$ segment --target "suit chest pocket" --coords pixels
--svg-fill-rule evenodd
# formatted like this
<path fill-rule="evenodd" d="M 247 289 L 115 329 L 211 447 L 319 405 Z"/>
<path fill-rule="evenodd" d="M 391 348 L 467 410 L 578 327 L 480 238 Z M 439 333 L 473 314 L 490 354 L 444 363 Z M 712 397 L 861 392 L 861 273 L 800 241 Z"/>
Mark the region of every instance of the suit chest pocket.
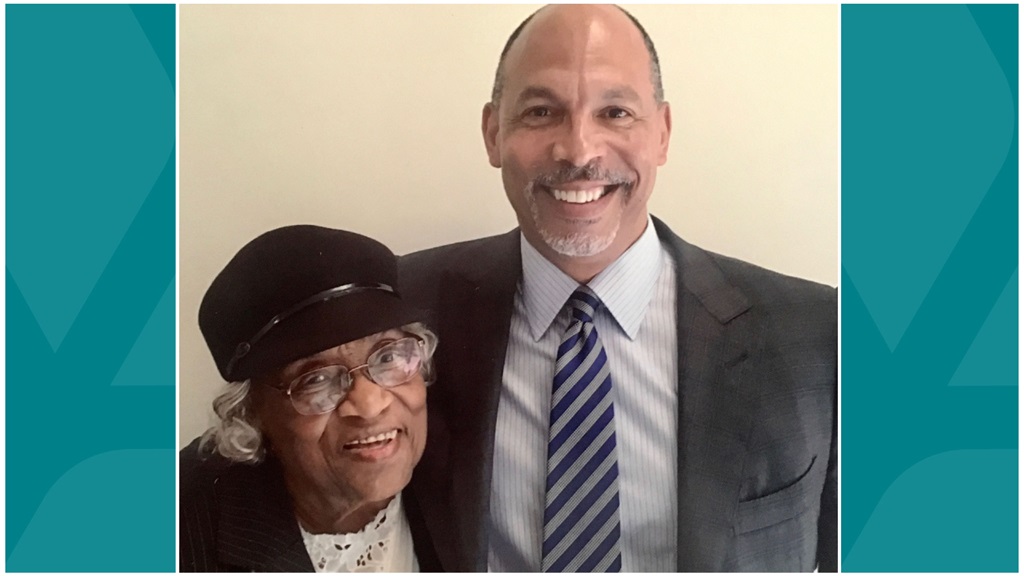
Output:
<path fill-rule="evenodd" d="M 817 463 L 818 458 L 814 457 L 805 472 L 791 484 L 779 490 L 757 498 L 738 503 L 734 534 L 738 535 L 772 526 L 796 517 L 819 502 L 821 490 L 821 477 L 817 470 L 823 466 Z"/>

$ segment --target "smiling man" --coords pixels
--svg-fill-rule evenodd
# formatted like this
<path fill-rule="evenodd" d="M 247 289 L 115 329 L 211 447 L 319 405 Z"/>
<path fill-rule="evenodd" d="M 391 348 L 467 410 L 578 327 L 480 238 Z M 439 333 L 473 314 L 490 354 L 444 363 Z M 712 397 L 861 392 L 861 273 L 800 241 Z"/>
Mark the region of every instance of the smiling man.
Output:
<path fill-rule="evenodd" d="M 669 105 L 662 100 L 659 73 L 651 62 L 639 30 L 616 8 L 546 10 L 519 29 L 503 55 L 492 96 L 483 113 L 483 133 L 490 163 L 501 170 L 506 193 L 517 214 L 524 238 L 546 258 L 579 282 L 586 283 L 634 243 L 647 226 L 647 201 L 653 189 L 657 167 L 666 162 L 671 124 Z"/>
<path fill-rule="evenodd" d="M 424 251 L 402 258 L 401 279 L 410 296 L 434 311 L 441 343 L 437 354 L 438 384 L 431 391 L 428 444 L 412 483 L 444 569 L 457 571 L 833 571 L 837 569 L 836 431 L 837 307 L 833 288 L 785 276 L 689 245 L 647 212 L 658 169 L 667 159 L 672 125 L 654 45 L 638 22 L 617 6 L 562 5 L 539 9 L 512 33 L 499 60 L 491 101 L 483 107 L 482 132 L 490 164 L 499 169 L 520 228 L 504 235 Z"/>

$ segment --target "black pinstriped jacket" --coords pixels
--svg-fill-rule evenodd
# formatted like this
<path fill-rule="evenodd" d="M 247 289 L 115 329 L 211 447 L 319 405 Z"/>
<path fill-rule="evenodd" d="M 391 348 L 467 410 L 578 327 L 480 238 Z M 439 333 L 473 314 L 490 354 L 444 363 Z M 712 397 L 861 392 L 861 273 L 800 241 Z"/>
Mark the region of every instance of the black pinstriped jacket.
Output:
<path fill-rule="evenodd" d="M 179 518 L 179 572 L 314 572 L 313 567 L 303 543 L 279 463 L 271 455 L 258 465 L 234 463 L 218 455 L 198 454 L 198 439 L 179 452 L 180 468 Z M 439 566 L 433 555 L 433 547 L 424 543 L 425 531 L 413 498 L 404 494 L 403 498 L 421 571 L 439 571 Z"/>

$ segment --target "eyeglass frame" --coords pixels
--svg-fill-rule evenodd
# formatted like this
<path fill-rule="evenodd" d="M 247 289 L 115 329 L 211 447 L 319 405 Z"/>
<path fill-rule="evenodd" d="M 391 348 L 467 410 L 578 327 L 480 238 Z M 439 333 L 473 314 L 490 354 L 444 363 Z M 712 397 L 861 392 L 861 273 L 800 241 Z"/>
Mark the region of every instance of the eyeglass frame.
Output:
<path fill-rule="evenodd" d="M 369 362 L 352 368 L 348 368 L 341 364 L 328 364 L 305 372 L 293 378 L 287 387 L 266 382 L 264 384 L 287 397 L 292 408 L 301 416 L 318 416 L 329 413 L 338 408 L 347 398 L 351 387 L 342 395 L 337 404 L 327 410 L 310 414 L 304 414 L 296 407 L 294 398 L 292 394 L 292 390 L 300 379 L 309 374 L 326 368 L 337 367 L 345 370 L 352 384 L 356 380 L 350 375 L 354 372 L 368 370 Z M 393 341 L 378 349 L 371 352 L 369 356 L 372 356 L 381 350 L 398 342 L 409 339 L 414 340 L 421 352 L 420 364 L 416 371 L 407 379 L 402 382 L 389 387 L 383 385 L 374 380 L 368 371 L 365 372 L 366 379 L 384 390 L 390 390 L 406 384 L 413 380 L 417 372 L 423 374 L 424 367 L 431 357 L 426 353 L 426 342 L 422 337 L 415 335 L 408 335 Z"/>

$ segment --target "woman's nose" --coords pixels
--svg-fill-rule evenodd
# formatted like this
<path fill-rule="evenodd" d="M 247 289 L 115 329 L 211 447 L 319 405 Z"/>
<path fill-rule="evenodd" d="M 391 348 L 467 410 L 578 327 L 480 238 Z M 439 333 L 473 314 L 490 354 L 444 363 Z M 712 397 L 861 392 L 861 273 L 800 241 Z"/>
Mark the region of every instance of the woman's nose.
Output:
<path fill-rule="evenodd" d="M 372 419 L 385 411 L 393 399 L 391 392 L 383 388 L 368 378 L 363 369 L 352 373 L 352 386 L 345 398 L 339 405 L 340 414 L 344 416 L 356 416 L 366 419 Z"/>

